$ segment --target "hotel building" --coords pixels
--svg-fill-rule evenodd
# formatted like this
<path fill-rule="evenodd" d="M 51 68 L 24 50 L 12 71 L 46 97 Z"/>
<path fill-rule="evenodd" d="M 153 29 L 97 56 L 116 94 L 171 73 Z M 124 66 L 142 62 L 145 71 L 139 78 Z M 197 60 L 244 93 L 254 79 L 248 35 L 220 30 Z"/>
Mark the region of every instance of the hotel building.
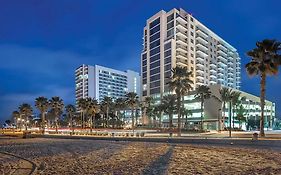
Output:
<path fill-rule="evenodd" d="M 227 87 L 235 91 L 241 92 L 241 97 L 246 97 L 242 104 L 246 110 L 245 115 L 247 121 L 252 120 L 258 121 L 260 114 L 260 102 L 259 97 L 253 95 L 239 90 L 241 86 L 241 66 L 239 54 L 235 48 L 221 38 L 191 15 L 182 9 L 173 9 L 168 12 L 162 10 L 151 17 L 147 20 L 143 32 L 143 49 L 141 55 L 141 59 L 142 97 L 151 96 L 155 98 L 158 105 L 162 96 L 169 92 L 169 88 L 167 84 L 170 79 L 166 77 L 171 77 L 171 68 L 178 66 L 185 66 L 194 74 L 189 78 L 193 81 L 191 93 L 184 97 L 184 107 L 192 111 L 192 116 L 188 116 L 188 126 L 193 127 L 200 127 L 201 118 L 201 112 L 200 101 L 194 98 L 195 90 L 199 85 L 205 85 L 210 87 L 212 94 L 218 97 L 220 96 L 219 91 L 222 87 Z M 225 111 L 222 111 L 222 103 L 213 97 L 205 101 L 204 106 L 204 115 L 203 124 L 205 129 L 218 129 L 220 120 L 225 116 L 225 126 L 229 126 L 228 118 L 229 114 L 229 107 L 227 104 Z M 271 128 L 275 115 L 275 104 L 266 100 L 265 109 L 265 127 Z M 168 126 L 168 117 L 165 113 L 162 118 L 163 126 Z M 175 126 L 177 122 L 177 114 L 174 114 L 173 121 Z M 242 129 L 250 129 L 244 121 Z M 239 126 L 239 121 L 234 119 L 235 128 Z M 182 123 L 185 124 L 185 119 L 182 119 Z"/>
<path fill-rule="evenodd" d="M 170 80 L 165 77 L 171 77 L 171 68 L 175 67 L 176 65 L 187 66 L 189 70 L 193 72 L 191 79 L 193 82 L 192 86 L 194 90 L 199 85 L 205 85 L 220 84 L 227 87 L 238 89 L 240 89 L 240 80 L 241 76 L 240 59 L 236 49 L 229 44 L 201 23 L 195 18 L 193 16 L 182 9 L 173 9 L 168 12 L 162 10 L 147 20 L 143 32 L 143 50 L 141 56 L 141 66 L 142 86 L 143 96 L 151 96 L 164 93 L 169 91 L 167 83 Z"/>
<path fill-rule="evenodd" d="M 113 99 L 122 98 L 124 97 L 126 93 L 131 92 L 136 92 L 140 97 L 140 78 L 139 73 L 129 70 L 125 71 L 121 71 L 101 66 L 97 65 L 93 66 L 83 64 L 75 70 L 76 98 L 76 102 L 81 98 L 85 98 L 90 97 L 96 99 L 100 102 L 106 96 L 113 98 Z"/>

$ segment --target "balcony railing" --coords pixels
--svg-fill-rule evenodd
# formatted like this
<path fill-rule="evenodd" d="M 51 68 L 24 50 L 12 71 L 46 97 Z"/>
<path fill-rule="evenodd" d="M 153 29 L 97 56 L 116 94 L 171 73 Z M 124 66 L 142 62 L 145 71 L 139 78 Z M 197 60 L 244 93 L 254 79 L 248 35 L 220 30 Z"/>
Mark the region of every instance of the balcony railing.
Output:
<path fill-rule="evenodd" d="M 196 32 L 198 32 L 206 37 L 208 37 L 208 33 L 202 30 L 201 28 L 197 27 L 196 28 Z"/>
<path fill-rule="evenodd" d="M 208 53 L 207 52 L 203 50 L 198 47 L 196 47 L 196 52 L 202 55 L 204 56 L 202 57 L 208 56 Z"/>
<path fill-rule="evenodd" d="M 209 40 L 207 40 L 200 35 L 196 34 L 196 39 L 199 39 L 203 41 L 201 42 L 205 42 L 207 45 L 208 41 Z"/>

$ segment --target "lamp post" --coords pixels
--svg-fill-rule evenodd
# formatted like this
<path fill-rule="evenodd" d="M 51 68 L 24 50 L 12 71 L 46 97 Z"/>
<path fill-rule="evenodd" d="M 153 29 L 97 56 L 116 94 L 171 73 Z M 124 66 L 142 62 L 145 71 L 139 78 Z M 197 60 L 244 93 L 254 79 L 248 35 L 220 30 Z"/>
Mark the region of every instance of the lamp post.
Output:
<path fill-rule="evenodd" d="M 218 132 L 222 131 L 221 130 L 221 114 L 220 116 L 221 112 L 220 114 L 221 109 L 218 109 Z"/>

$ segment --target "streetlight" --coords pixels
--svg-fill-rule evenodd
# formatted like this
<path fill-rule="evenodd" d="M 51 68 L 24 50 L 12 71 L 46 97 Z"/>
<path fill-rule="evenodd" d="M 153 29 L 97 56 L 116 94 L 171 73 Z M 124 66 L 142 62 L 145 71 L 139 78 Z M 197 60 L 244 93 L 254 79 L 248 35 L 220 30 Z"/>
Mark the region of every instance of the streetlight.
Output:
<path fill-rule="evenodd" d="M 221 130 L 221 118 L 220 115 L 221 117 L 220 113 L 221 109 L 218 109 L 218 132 L 222 131 Z"/>

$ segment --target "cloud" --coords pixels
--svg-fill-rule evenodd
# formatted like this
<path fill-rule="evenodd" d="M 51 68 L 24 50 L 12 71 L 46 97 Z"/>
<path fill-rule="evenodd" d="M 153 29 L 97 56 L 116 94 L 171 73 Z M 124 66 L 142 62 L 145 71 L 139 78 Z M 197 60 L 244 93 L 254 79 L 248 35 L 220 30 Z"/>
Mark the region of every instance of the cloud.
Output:
<path fill-rule="evenodd" d="M 64 100 L 64 104 L 73 104 L 74 102 L 74 90 L 73 88 L 65 87 L 60 87 L 55 85 L 51 85 L 44 88 L 42 88 L 40 93 L 16 93 L 8 94 L 1 96 L 0 97 L 0 109 L 1 113 L 0 117 L 0 121 L 8 118 L 14 110 L 18 110 L 19 105 L 23 103 L 27 103 L 33 106 L 33 111 L 37 113 L 37 111 L 34 106 L 34 102 L 37 97 L 42 96 L 46 97 L 49 99 L 54 96 L 58 96 Z"/>

